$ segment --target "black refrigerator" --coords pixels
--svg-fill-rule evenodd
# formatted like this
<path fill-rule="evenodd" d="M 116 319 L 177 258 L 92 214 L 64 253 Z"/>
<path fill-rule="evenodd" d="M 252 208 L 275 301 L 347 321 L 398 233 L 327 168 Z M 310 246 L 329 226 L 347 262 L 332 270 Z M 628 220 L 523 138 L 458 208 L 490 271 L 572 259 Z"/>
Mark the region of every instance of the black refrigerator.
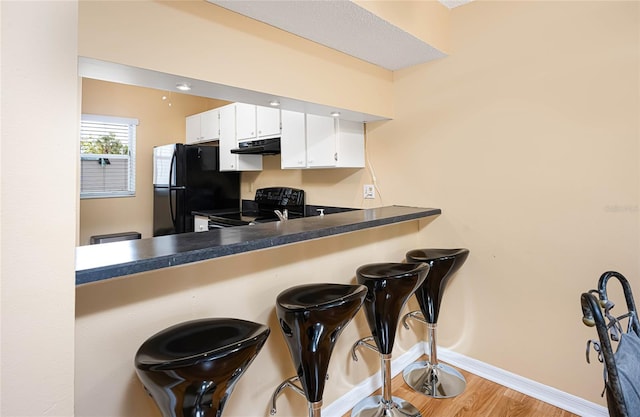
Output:
<path fill-rule="evenodd" d="M 240 172 L 219 172 L 219 148 L 215 146 L 172 144 L 153 148 L 153 184 L 154 190 L 153 213 L 153 236 L 159 236 L 194 231 L 194 222 L 193 211 L 240 211 Z"/>

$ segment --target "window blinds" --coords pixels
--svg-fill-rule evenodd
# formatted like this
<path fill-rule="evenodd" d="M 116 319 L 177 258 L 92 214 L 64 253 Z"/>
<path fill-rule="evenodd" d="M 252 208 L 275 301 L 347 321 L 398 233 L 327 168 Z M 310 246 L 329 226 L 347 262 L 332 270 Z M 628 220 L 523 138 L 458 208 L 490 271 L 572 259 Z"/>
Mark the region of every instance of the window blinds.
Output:
<path fill-rule="evenodd" d="M 135 150 L 136 128 L 138 121 L 134 119 L 95 115 L 83 115 L 81 122 L 80 141 L 81 155 L 80 168 L 81 174 L 80 189 L 82 198 L 129 196 L 135 194 Z"/>

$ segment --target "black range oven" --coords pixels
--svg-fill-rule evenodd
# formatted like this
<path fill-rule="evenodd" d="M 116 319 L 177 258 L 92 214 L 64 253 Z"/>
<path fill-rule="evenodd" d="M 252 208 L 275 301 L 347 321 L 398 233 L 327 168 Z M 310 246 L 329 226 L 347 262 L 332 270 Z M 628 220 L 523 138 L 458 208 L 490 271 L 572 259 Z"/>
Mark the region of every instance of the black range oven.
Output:
<path fill-rule="evenodd" d="M 243 203 L 243 208 L 242 212 L 208 215 L 208 223 L 209 229 L 223 228 L 237 226 L 252 225 L 269 222 L 278 221 L 283 218 L 290 219 L 304 217 L 305 211 L 305 192 L 300 189 L 285 187 L 270 187 L 256 190 L 254 201 Z"/>

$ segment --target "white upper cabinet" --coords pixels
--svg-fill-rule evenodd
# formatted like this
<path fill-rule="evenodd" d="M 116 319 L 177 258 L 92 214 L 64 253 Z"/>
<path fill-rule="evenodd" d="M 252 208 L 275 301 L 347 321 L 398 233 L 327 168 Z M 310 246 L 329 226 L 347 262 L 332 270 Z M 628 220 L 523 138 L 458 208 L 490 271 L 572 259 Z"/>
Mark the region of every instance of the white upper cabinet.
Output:
<path fill-rule="evenodd" d="M 197 114 L 186 117 L 186 135 L 185 140 L 187 144 L 196 143 L 200 141 L 201 135 L 201 126 L 200 128 L 201 114 Z"/>
<path fill-rule="evenodd" d="M 274 108 L 242 103 L 235 103 L 236 107 L 236 123 L 237 141 L 243 141 L 257 139 L 276 137 L 280 137 L 280 109 Z"/>
<path fill-rule="evenodd" d="M 281 162 L 281 168 L 285 169 L 302 168 L 361 168 L 365 166 L 364 149 L 364 123 L 341 120 L 328 117 L 282 110 Z"/>
<path fill-rule="evenodd" d="M 298 112 L 282 110 L 281 114 L 282 120 L 281 151 L 281 168 L 306 168 L 306 131 L 305 114 Z"/>
<path fill-rule="evenodd" d="M 336 119 L 336 141 L 337 157 L 336 166 L 340 167 L 361 168 L 365 168 L 365 134 L 364 123 L 339 119 Z"/>
<path fill-rule="evenodd" d="M 235 103 L 219 108 L 220 118 L 220 132 L 219 145 L 220 171 L 257 171 L 262 170 L 262 155 L 246 155 L 234 154 L 229 151 L 238 147 L 236 128 L 237 111 L 240 103 Z"/>
<path fill-rule="evenodd" d="M 306 117 L 307 126 L 306 131 L 307 153 L 307 167 L 311 168 L 330 167 L 336 167 L 338 158 L 336 146 L 335 118 L 307 114 Z"/>
<path fill-rule="evenodd" d="M 258 139 L 263 138 L 279 137 L 281 134 L 281 113 L 280 109 L 262 106 L 256 106 L 257 134 Z"/>
<path fill-rule="evenodd" d="M 236 115 L 236 120 L 235 118 L 237 140 L 239 141 L 252 139 L 256 137 L 256 106 L 254 105 L 242 103 L 235 103 Z"/>
<path fill-rule="evenodd" d="M 213 109 L 208 111 L 190 116 L 186 117 L 186 143 L 189 144 L 219 140 L 219 109 Z"/>
<path fill-rule="evenodd" d="M 212 109 L 201 114 L 201 134 L 204 140 L 219 140 L 219 109 Z"/>

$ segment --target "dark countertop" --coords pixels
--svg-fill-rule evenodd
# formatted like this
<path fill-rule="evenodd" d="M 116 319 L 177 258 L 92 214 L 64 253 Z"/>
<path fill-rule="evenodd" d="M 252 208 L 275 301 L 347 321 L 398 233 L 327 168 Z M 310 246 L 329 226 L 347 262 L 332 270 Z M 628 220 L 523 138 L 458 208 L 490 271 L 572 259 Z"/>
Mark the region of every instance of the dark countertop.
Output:
<path fill-rule="evenodd" d="M 213 230 L 208 232 L 190 233 L 76 247 L 76 285 L 80 285 L 138 273 L 267 248 L 376 227 L 434 216 L 441 214 L 441 209 L 398 206 L 389 206 L 379 208 L 355 210 L 338 213 L 294 219 L 283 222 L 275 222 Z"/>

